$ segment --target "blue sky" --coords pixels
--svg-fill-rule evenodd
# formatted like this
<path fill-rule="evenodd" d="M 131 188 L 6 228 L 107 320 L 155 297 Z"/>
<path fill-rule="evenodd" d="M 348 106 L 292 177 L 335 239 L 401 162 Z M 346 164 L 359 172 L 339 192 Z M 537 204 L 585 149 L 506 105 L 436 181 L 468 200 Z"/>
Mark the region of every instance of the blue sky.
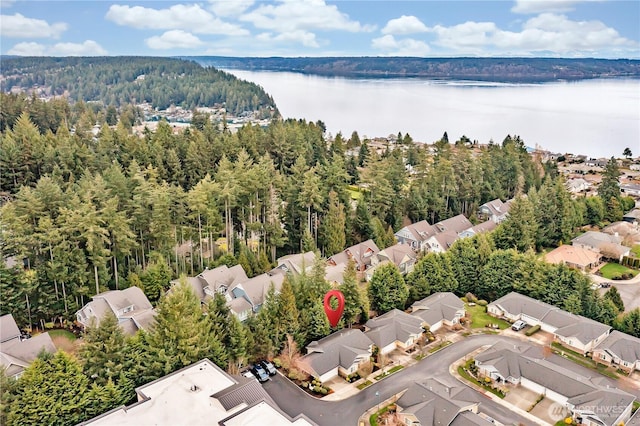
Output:
<path fill-rule="evenodd" d="M 186 55 L 261 56 L 413 56 L 435 57 L 466 56 L 522 56 L 640 58 L 640 1 L 554 0 L 376 1 L 279 0 L 275 1 L 238 0 L 186 1 L 30 1 L 0 0 L 1 54 L 62 56 L 81 55 L 144 55 L 163 56 Z"/>

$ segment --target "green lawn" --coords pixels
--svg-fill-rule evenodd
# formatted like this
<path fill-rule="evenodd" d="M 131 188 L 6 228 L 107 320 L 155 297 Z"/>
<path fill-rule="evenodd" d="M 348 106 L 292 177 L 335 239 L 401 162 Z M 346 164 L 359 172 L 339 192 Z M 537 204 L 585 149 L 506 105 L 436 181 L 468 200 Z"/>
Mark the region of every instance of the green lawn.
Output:
<path fill-rule="evenodd" d="M 48 332 L 50 336 L 52 339 L 56 337 L 65 338 L 71 341 L 75 341 L 76 340 L 76 336 L 71 332 L 66 330 L 58 329 L 54 329 L 56 330 L 51 330 Z"/>
<path fill-rule="evenodd" d="M 636 257 L 640 257 L 640 244 L 636 245 L 634 245 L 631 249 L 631 253 Z"/>
<path fill-rule="evenodd" d="M 616 276 L 626 273 L 630 273 L 634 276 L 638 274 L 638 272 L 625 266 L 615 263 L 608 263 L 601 268 L 600 267 L 600 271 L 603 277 L 608 279 L 612 279 Z"/>
<path fill-rule="evenodd" d="M 471 328 L 484 328 L 488 324 L 497 324 L 500 330 L 510 327 L 509 323 L 505 321 L 491 316 L 485 312 L 485 307 L 477 305 L 473 306 L 466 305 L 465 307 L 467 312 L 471 315 Z"/>

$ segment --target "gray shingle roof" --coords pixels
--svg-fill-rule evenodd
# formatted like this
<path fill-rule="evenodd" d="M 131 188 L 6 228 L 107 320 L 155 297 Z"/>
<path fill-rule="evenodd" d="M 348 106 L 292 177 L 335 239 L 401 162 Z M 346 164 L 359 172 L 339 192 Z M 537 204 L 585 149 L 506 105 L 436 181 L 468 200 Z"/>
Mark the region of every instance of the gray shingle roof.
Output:
<path fill-rule="evenodd" d="M 438 222 L 434 226 L 439 232 L 452 231 L 456 233 L 459 233 L 474 226 L 464 215 L 460 214 L 454 217 Z"/>
<path fill-rule="evenodd" d="M 309 271 L 313 267 L 316 257 L 315 253 L 312 251 L 308 251 L 310 252 L 288 255 L 282 257 L 277 260 L 278 267 L 274 269 L 279 269 L 296 274 L 300 274 L 305 271 Z"/>
<path fill-rule="evenodd" d="M 25 340 L 16 339 L 5 342 L 0 346 L 0 365 L 7 367 L 7 374 L 11 376 L 19 373 L 25 369 L 38 355 L 43 350 L 50 353 L 55 353 L 57 349 L 48 333 L 42 333 Z"/>
<path fill-rule="evenodd" d="M 599 351 L 605 351 L 627 362 L 632 363 L 637 362 L 640 358 L 640 338 L 639 338 L 614 330 L 610 334 L 607 338 L 600 343 L 595 349 Z"/>
<path fill-rule="evenodd" d="M 598 418 L 608 425 L 612 425 L 623 410 L 632 403 L 635 397 L 625 392 L 604 386 L 598 381 L 582 376 L 577 370 L 566 368 L 543 358 L 541 349 L 527 344 L 514 348 L 504 342 L 493 346 L 475 357 L 476 362 L 481 366 L 492 366 L 505 378 L 512 377 L 516 379 L 526 378 L 544 387 L 568 398 L 568 402 L 576 406 L 603 407 L 620 407 L 615 409 L 598 413 Z"/>
<path fill-rule="evenodd" d="M 486 424 L 478 415 L 471 412 L 460 413 L 461 408 L 477 403 L 478 399 L 472 390 L 461 386 L 451 387 L 447 386 L 435 379 L 429 379 L 425 381 L 412 384 L 404 394 L 397 400 L 397 405 L 402 408 L 402 413 L 413 414 L 422 425 L 449 425 L 453 424 L 462 425 L 469 425 Z M 466 417 L 461 417 L 463 413 L 467 413 Z"/>
<path fill-rule="evenodd" d="M 442 320 L 453 321 L 457 312 L 464 309 L 464 304 L 456 295 L 451 292 L 437 292 L 419 301 L 415 302 L 412 306 L 412 311 L 411 315 L 419 317 L 423 321 L 431 325 L 433 325 Z"/>
<path fill-rule="evenodd" d="M 412 259 L 416 260 L 416 255 L 409 245 L 399 243 L 381 250 L 378 254 L 378 257 L 390 260 L 392 262 L 398 267 L 406 256 Z"/>
<path fill-rule="evenodd" d="M 12 314 L 7 314 L 0 317 L 0 343 L 20 337 L 21 333 L 14 318 L 13 318 Z"/>
<path fill-rule="evenodd" d="M 567 338 L 571 337 L 577 339 L 584 344 L 590 342 L 605 333 L 611 327 L 593 320 L 566 312 L 554 306 L 520 294 L 516 292 L 511 292 L 488 305 L 492 306 L 496 306 L 514 316 L 523 314 L 549 325 L 555 328 L 554 333 L 560 336 Z"/>
<path fill-rule="evenodd" d="M 368 329 L 365 333 L 380 349 L 397 341 L 405 342 L 413 335 L 419 335 L 423 332 L 422 325 L 423 321 L 419 318 L 406 313 L 397 309 L 394 309 L 378 317 L 369 320 L 364 326 Z"/>
<path fill-rule="evenodd" d="M 313 341 L 306 347 L 308 354 L 302 357 L 302 362 L 310 366 L 313 371 L 319 375 L 322 375 L 339 366 L 345 368 L 349 368 L 355 361 L 358 357 L 370 353 L 370 349 L 373 342 L 360 329 L 351 329 L 336 332 L 318 341 Z"/>
<path fill-rule="evenodd" d="M 617 421 L 619 417 L 623 412 L 636 398 L 628 393 L 612 388 L 606 389 L 595 389 L 590 392 L 568 399 L 568 403 L 574 406 L 574 411 L 578 410 L 582 412 L 582 417 L 602 421 L 605 425 L 612 426 L 617 425 Z M 594 407 L 602 407 L 603 409 L 594 411 Z"/>
<path fill-rule="evenodd" d="M 251 405 L 259 401 L 265 401 L 271 405 L 277 406 L 269 395 L 256 379 L 239 376 L 241 377 L 235 377 L 237 383 L 210 396 L 218 400 L 227 412 L 242 404 Z"/>
<path fill-rule="evenodd" d="M 436 234 L 437 230 L 425 220 L 423 220 L 407 226 L 404 229 L 411 233 L 414 240 L 420 242 L 425 241 L 432 236 Z"/>
<path fill-rule="evenodd" d="M 279 292 L 282 286 L 285 276 L 280 274 L 270 275 L 265 273 L 260 275 L 259 275 L 245 281 L 241 285 L 242 287 L 254 306 L 259 306 L 263 304 L 272 285 L 277 293 Z"/>

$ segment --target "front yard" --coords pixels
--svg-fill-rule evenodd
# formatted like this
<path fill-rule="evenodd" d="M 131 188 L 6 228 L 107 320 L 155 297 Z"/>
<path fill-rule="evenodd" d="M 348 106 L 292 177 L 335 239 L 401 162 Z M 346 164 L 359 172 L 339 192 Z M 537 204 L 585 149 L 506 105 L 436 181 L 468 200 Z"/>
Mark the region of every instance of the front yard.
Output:
<path fill-rule="evenodd" d="M 466 303 L 465 308 L 466 310 L 471 317 L 471 328 L 485 328 L 489 324 L 496 324 L 500 330 L 502 330 L 510 327 L 510 324 L 506 321 L 490 316 L 486 311 L 486 306 L 482 306 L 478 305 L 470 306 Z"/>
<path fill-rule="evenodd" d="M 600 268 L 599 271 L 603 277 L 607 279 L 614 280 L 626 274 L 630 274 L 632 276 L 636 276 L 639 272 L 617 263 L 608 263 Z"/>

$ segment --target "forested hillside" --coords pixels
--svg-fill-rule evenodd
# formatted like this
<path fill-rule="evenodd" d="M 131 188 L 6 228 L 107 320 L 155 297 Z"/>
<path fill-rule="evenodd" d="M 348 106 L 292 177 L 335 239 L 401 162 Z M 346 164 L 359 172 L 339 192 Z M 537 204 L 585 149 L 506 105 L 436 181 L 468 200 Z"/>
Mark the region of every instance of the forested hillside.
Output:
<path fill-rule="evenodd" d="M 627 59 L 613 60 L 588 58 L 576 59 L 552 58 L 421 58 L 399 57 L 309 57 L 287 58 L 277 57 L 261 58 L 213 57 L 188 57 L 204 65 L 225 68 L 252 70 L 286 71 L 331 76 L 382 78 L 415 77 L 441 79 L 452 79 L 505 82 L 540 82 L 560 80 L 571 80 L 618 77 L 640 77 L 640 61 Z"/>
<path fill-rule="evenodd" d="M 204 116 L 179 135 L 165 122 L 139 136 L 132 133 L 128 106 L 123 107 L 117 125 L 106 126 L 106 117 L 83 104 L 47 103 L 34 98 L 4 95 L 0 100 L 20 108 L 6 122 L 0 138 L 0 255 L 0 314 L 11 313 L 21 328 L 73 321 L 76 311 L 96 293 L 135 285 L 142 289 L 157 308 L 154 328 L 126 338 L 113 316 L 88 329 L 76 357 L 62 351 L 36 359 L 17 382 L 0 373 L 0 423 L 10 425 L 43 423 L 76 424 L 136 398 L 134 388 L 206 357 L 232 373 L 251 361 L 281 354 L 283 364 L 299 354 L 297 349 L 332 332 L 322 307 L 322 296 L 331 286 L 325 279 L 326 260 L 320 256 L 309 273 L 285 278 L 279 293 L 271 289 L 262 308 L 242 323 L 231 311 L 220 294 L 204 305 L 184 281 L 167 294 L 170 279 L 183 275 L 195 276 L 206 267 L 241 264 L 249 277 L 271 270 L 278 255 L 315 250 L 328 257 L 370 237 L 381 249 L 395 244 L 394 233 L 409 220 L 436 222 L 462 213 L 474 220 L 479 206 L 488 200 L 514 198 L 508 219 L 492 232 L 458 240 L 447 252 L 422 256 L 413 272 L 403 277 L 392 263 L 376 270 L 368 286 L 359 282 L 352 262 L 344 273 L 345 314 L 338 328 L 366 321 L 370 307 L 380 313 L 394 307 L 403 308 L 437 291 L 470 292 L 491 300 L 514 290 L 637 335 L 640 325 L 640 309 L 623 315 L 618 296 L 600 297 L 587 276 L 576 270 L 543 262 L 535 252 L 569 240 L 580 226 L 619 220 L 631 200 L 620 195 L 614 159 L 607 167 L 599 196 L 572 200 L 553 162 L 542 164 L 527 152 L 521 138 L 507 135 L 502 143 L 480 146 L 465 137 L 450 144 L 446 134 L 432 145 L 415 144 L 409 134 L 401 134 L 379 153 L 354 131 L 348 139 L 339 134 L 327 142 L 323 123 L 276 119 L 266 128 L 248 125 L 233 134 Z M 85 129 L 92 119 L 103 123 L 96 137 Z M 292 367 L 290 377 L 306 377 Z M 14 260 L 16 265 L 9 268 L 3 260 Z"/>
<path fill-rule="evenodd" d="M 65 96 L 74 101 L 94 101 L 118 107 L 130 104 L 150 103 L 154 108 L 165 109 L 173 104 L 187 109 L 225 104 L 228 111 L 237 114 L 247 111 L 261 111 L 264 116 L 271 116 L 275 107 L 273 99 L 255 84 L 240 80 L 233 76 L 210 67 L 204 68 L 194 62 L 168 58 L 136 57 L 70 57 L 63 58 L 51 57 L 25 57 L 21 58 L 3 58 L 0 64 L 1 76 L 0 90 L 7 93 L 15 87 L 25 90 L 37 88 L 39 94 L 51 96 Z"/>

